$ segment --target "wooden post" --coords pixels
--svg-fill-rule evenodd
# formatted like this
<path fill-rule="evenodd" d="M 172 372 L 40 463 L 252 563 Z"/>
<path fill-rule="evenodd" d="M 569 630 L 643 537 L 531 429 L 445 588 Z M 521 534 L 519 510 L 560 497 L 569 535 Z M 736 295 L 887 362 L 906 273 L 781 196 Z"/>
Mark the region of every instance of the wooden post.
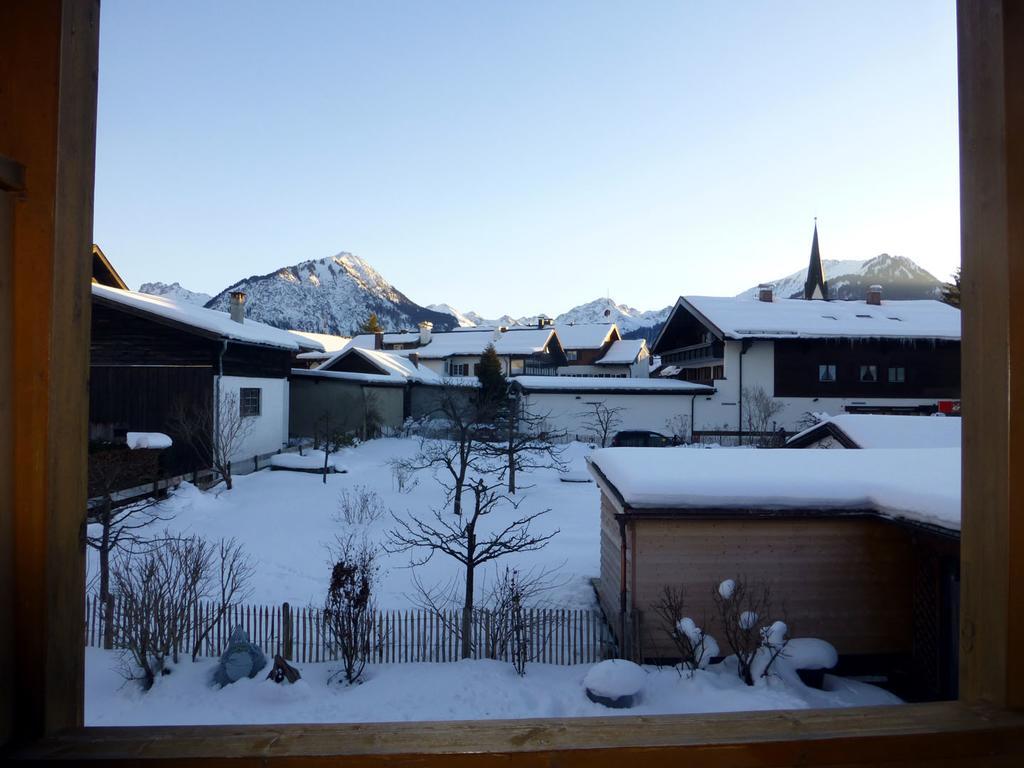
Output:
<path fill-rule="evenodd" d="M 0 3 L 0 151 L 7 167 L 23 168 L 24 189 L 15 198 L 3 261 L 4 306 L 11 309 L 10 322 L 0 321 L 0 369 L 17 373 L 0 381 L 0 402 L 10 403 L 9 419 L 0 443 L 18 446 L 15 454 L 4 453 L 0 507 L 17 511 L 10 526 L 10 551 L 0 552 L 12 572 L 2 574 L 13 596 L 12 621 L 4 621 L 0 631 L 19 656 L 0 702 L 18 704 L 9 711 L 15 725 L 0 732 L 0 738 L 25 740 L 83 724 L 84 650 L 80 632 L 84 619 L 84 550 L 81 537 L 86 495 L 89 334 L 91 313 L 90 293 L 98 49 L 99 0 L 41 0 Z"/>
<path fill-rule="evenodd" d="M 989 702 L 999 707 L 1024 708 L 1024 559 L 1024 495 L 1015 486 L 1024 465 L 1024 315 L 1019 308 L 1024 296 L 1024 43 L 1024 6 L 1011 0 L 962 0 L 958 5 L 959 93 L 962 272 L 963 523 L 961 545 L 961 599 L 960 698 L 970 703 Z"/>

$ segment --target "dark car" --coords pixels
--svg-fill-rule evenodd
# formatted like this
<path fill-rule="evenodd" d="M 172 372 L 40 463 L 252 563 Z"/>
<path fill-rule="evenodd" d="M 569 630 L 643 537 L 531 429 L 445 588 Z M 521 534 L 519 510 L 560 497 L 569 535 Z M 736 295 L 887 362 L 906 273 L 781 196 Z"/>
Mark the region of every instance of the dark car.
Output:
<path fill-rule="evenodd" d="M 613 436 L 611 443 L 611 447 L 664 447 L 673 445 L 673 440 L 665 435 L 652 431 L 632 430 L 627 431 L 620 431 Z"/>

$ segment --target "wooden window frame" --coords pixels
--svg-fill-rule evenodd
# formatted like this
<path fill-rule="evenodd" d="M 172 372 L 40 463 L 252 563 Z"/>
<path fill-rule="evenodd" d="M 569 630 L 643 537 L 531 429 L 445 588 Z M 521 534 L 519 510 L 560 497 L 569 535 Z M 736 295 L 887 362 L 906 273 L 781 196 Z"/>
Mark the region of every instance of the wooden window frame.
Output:
<path fill-rule="evenodd" d="M 38 0 L 0 4 L 0 90 L 6 101 L 0 124 L 0 154 L 24 169 L 24 185 L 14 209 L 13 249 L 0 248 L 0 354 L 14 375 L 0 378 L 0 428 L 18 449 L 0 456 L 14 471 L 0 473 L 0 521 L 13 535 L 0 538 L 0 562 L 12 566 L 2 574 L 9 604 L 0 603 L 0 638 L 19 652 L 0 694 L 8 718 L 1 736 L 15 746 L 13 757 L 175 765 L 298 765 L 521 766 L 722 765 L 1015 765 L 1024 757 L 1024 571 L 1024 496 L 1012 493 L 1010 478 L 1024 467 L 1024 315 L 1010 312 L 1012 298 L 1024 292 L 1024 45 L 1024 5 L 1008 0 L 961 0 L 958 9 L 964 319 L 962 360 L 964 413 L 961 653 L 960 701 L 890 707 L 677 716 L 332 725 L 83 728 L 84 651 L 79 640 L 83 616 L 84 556 L 81 538 L 85 493 L 89 297 L 99 0 Z"/>
<path fill-rule="evenodd" d="M 239 414 L 240 418 L 255 418 L 262 415 L 262 388 L 258 387 L 243 387 L 239 389 Z M 251 398 L 254 391 L 255 393 L 255 409 L 254 411 L 247 405 L 247 395 Z"/>
<path fill-rule="evenodd" d="M 832 384 L 836 382 L 838 375 L 838 367 L 836 364 L 828 363 L 818 364 L 819 371 L 818 372 L 819 377 L 818 379 L 819 383 L 823 383 Z M 830 370 L 832 374 L 831 378 L 822 378 L 822 368 L 824 368 L 827 374 Z"/>

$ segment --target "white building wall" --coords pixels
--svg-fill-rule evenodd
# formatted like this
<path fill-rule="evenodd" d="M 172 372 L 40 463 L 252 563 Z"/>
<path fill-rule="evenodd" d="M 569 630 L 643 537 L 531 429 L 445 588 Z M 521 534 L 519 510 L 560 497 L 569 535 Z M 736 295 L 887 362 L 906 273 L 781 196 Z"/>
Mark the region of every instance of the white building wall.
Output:
<path fill-rule="evenodd" d="M 532 414 L 544 416 L 551 428 L 566 431 L 570 436 L 585 435 L 590 432 L 586 425 L 594 411 L 592 404 L 600 402 L 609 408 L 622 408 L 620 415 L 621 423 L 612 431 L 633 430 L 649 430 L 672 436 L 672 432 L 667 423 L 675 417 L 684 416 L 688 424 L 690 415 L 691 394 L 612 394 L 530 393 L 524 396 L 524 406 Z"/>
<path fill-rule="evenodd" d="M 724 352 L 725 379 L 715 380 L 713 384 L 717 391 L 713 396 L 699 396 L 695 403 L 694 430 L 739 430 L 740 377 L 739 372 L 741 341 L 726 341 Z M 775 399 L 782 404 L 782 409 L 773 419 L 777 427 L 791 432 L 807 426 L 804 421 L 808 413 L 824 413 L 835 415 L 847 412 L 849 406 L 901 406 L 936 405 L 938 399 L 865 398 L 832 398 L 787 397 Z M 760 386 L 774 398 L 774 342 L 752 341 L 743 357 L 742 385 L 745 390 Z"/>
<path fill-rule="evenodd" d="M 233 393 L 236 405 L 240 399 L 239 391 L 243 388 L 259 388 L 261 392 L 261 414 L 247 420 L 251 425 L 246 436 L 231 459 L 237 461 L 259 455 L 275 452 L 286 445 L 288 438 L 289 390 L 288 379 L 224 376 L 220 378 L 221 398 Z"/>

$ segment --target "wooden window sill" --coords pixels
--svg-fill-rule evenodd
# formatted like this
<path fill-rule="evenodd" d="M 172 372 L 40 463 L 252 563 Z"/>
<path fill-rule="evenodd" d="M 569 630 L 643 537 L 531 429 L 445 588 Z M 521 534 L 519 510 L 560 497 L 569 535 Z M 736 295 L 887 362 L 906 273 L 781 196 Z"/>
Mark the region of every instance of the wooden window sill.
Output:
<path fill-rule="evenodd" d="M 1024 758 L 1024 714 L 952 702 L 926 704 L 823 710 L 798 710 L 678 716 L 637 716 L 567 719 L 318 725 L 271 725 L 84 728 L 47 738 L 12 755 L 22 760 L 81 760 L 115 762 L 159 761 L 163 764 L 216 764 L 230 760 L 232 765 L 313 765 L 331 757 L 331 766 L 394 762 L 429 766 L 483 764 L 516 756 L 515 765 L 630 765 L 630 760 L 642 757 L 644 766 L 677 765 L 680 758 L 698 758 L 705 764 L 776 766 L 799 764 L 970 764 L 998 758 Z"/>

